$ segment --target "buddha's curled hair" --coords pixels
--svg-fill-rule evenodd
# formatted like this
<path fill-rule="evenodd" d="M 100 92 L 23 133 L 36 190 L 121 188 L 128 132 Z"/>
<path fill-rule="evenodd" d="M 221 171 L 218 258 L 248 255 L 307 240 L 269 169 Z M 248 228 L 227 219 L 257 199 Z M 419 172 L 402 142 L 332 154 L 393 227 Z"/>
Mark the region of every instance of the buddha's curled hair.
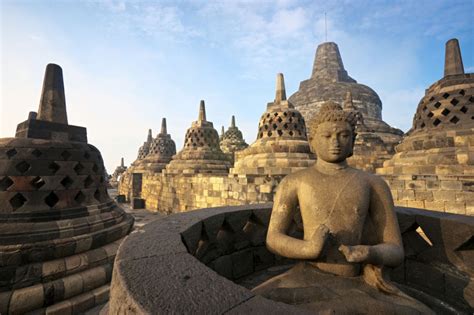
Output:
<path fill-rule="evenodd" d="M 348 123 L 351 127 L 354 134 L 355 132 L 355 128 L 360 117 L 359 112 L 355 111 L 348 111 L 344 110 L 340 105 L 332 101 L 328 101 L 323 103 L 318 113 L 310 120 L 309 125 L 310 130 L 314 133 L 319 125 L 324 122 L 333 122 L 344 121 Z"/>

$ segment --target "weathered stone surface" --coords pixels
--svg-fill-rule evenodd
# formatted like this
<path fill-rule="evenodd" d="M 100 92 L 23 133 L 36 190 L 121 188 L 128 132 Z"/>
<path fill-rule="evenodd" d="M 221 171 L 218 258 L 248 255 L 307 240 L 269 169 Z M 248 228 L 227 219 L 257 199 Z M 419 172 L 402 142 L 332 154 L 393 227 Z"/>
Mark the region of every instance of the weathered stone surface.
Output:
<path fill-rule="evenodd" d="M 94 295 L 90 293 L 99 287 L 104 286 L 110 281 L 113 262 L 118 245 L 122 238 L 129 233 L 134 220 L 111 200 L 107 192 L 107 185 L 102 157 L 98 149 L 87 143 L 86 128 L 67 125 L 66 112 L 61 68 L 55 65 L 48 65 L 46 72 L 42 98 L 36 119 L 34 114 L 17 128 L 17 138 L 0 138 L 0 285 L 2 289 L 0 313 L 17 314 L 28 312 L 44 313 L 49 307 L 52 312 L 60 309 L 63 313 L 84 311 L 95 305 Z"/>
<path fill-rule="evenodd" d="M 229 171 L 233 174 L 244 175 L 259 175 L 282 176 L 309 166 L 314 163 L 314 155 L 312 154 L 307 141 L 305 121 L 303 117 L 286 98 L 285 88 L 283 74 L 278 74 L 277 79 L 275 101 L 267 104 L 267 109 L 260 118 L 257 140 L 246 149 L 240 151 L 235 154 L 235 162 L 234 167 Z"/>
<path fill-rule="evenodd" d="M 220 253 L 218 257 L 205 265 L 189 253 L 182 240 L 182 233 L 200 223 L 213 222 L 212 230 L 216 229 L 215 224 L 224 224 L 222 216 L 229 219 L 240 210 L 246 211 L 250 210 L 263 218 L 268 217 L 271 211 L 271 204 L 261 205 L 215 208 L 176 214 L 146 225 L 142 232 L 131 234 L 121 246 L 118 254 L 112 282 L 109 314 L 136 313 L 147 314 L 162 313 L 210 313 L 214 314 L 231 313 L 305 313 L 305 310 L 289 305 L 272 301 L 256 295 L 224 278 L 234 280 L 232 254 Z M 457 313 L 468 312 L 474 305 L 471 287 L 474 268 L 472 259 L 467 258 L 440 261 L 441 256 L 435 256 L 426 263 L 421 256 L 404 258 L 418 264 L 428 264 L 429 268 L 422 272 L 429 278 L 430 274 L 424 271 L 441 271 L 445 277 L 444 286 L 450 290 L 436 288 L 426 282 L 420 287 L 408 287 L 428 299 L 422 302 L 436 304 L 440 300 L 429 299 L 432 295 L 444 301 L 445 308 L 436 309 L 440 313 L 447 312 L 451 306 Z M 472 231 L 464 228 L 468 226 L 472 229 L 474 225 L 471 217 L 405 208 L 397 208 L 398 220 L 402 226 L 410 226 L 418 220 L 432 240 L 449 238 L 453 230 L 460 230 L 453 242 L 433 244 L 444 257 L 455 257 L 460 252 L 453 249 L 463 244 L 460 240 L 472 236 Z M 396 278 L 407 287 L 416 282 L 407 269 L 408 261 L 397 271 L 405 276 Z M 254 269 L 258 265 L 255 257 L 261 256 L 261 247 L 255 247 L 249 241 L 245 251 L 253 250 Z M 404 243 L 410 242 L 405 229 L 401 229 Z M 268 263 L 278 264 L 279 260 L 268 259 Z M 435 226 L 446 226 L 439 229 Z"/>

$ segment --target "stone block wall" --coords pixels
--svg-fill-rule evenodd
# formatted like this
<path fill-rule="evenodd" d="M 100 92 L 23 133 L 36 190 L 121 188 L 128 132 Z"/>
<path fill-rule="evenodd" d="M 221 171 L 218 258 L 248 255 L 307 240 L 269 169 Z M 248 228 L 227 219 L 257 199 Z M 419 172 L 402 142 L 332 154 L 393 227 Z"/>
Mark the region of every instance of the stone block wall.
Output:
<path fill-rule="evenodd" d="M 146 208 L 169 212 L 180 212 L 195 209 L 210 207 L 259 203 L 263 203 L 272 201 L 275 190 L 282 178 L 277 176 L 229 175 L 217 175 L 197 174 L 193 176 L 179 175 L 170 176 L 163 174 L 144 174 L 141 198 L 146 199 Z M 126 195 L 126 189 L 122 189 L 120 193 Z"/>

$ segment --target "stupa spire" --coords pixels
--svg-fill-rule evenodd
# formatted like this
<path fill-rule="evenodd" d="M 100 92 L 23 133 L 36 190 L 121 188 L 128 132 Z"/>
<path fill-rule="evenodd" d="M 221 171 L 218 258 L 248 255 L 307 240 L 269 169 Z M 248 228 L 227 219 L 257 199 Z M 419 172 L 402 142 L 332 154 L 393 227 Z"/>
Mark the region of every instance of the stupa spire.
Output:
<path fill-rule="evenodd" d="M 121 161 L 121 166 L 123 169 L 124 165 L 124 159 L 122 156 Z"/>
<path fill-rule="evenodd" d="M 162 118 L 161 130 L 160 134 L 166 135 L 167 133 L 167 127 L 166 118 Z"/>
<path fill-rule="evenodd" d="M 347 72 L 344 67 L 342 59 L 340 54 L 339 49 L 337 44 L 333 42 L 327 42 L 320 44 L 317 48 L 311 76 L 314 79 L 325 80 L 335 82 L 357 82 L 348 76 Z"/>
<path fill-rule="evenodd" d="M 205 104 L 204 100 L 202 100 L 200 101 L 200 105 L 198 121 L 206 121 L 206 117 Z"/>
<path fill-rule="evenodd" d="M 236 116 L 232 115 L 231 122 L 231 127 L 234 128 L 235 128 L 236 124 L 235 121 L 235 117 Z"/>
<path fill-rule="evenodd" d="M 147 143 L 151 143 L 153 139 L 152 134 L 152 129 L 150 129 L 148 130 Z"/>
<path fill-rule="evenodd" d="M 458 40 L 454 38 L 446 42 L 445 59 L 444 76 L 462 74 L 464 74 L 464 70 L 461 52 Z"/>
<path fill-rule="evenodd" d="M 284 77 L 282 73 L 278 73 L 276 79 L 276 88 L 275 103 L 279 103 L 286 100 L 286 92 L 284 80 Z"/>
<path fill-rule="evenodd" d="M 46 68 L 38 112 L 37 119 L 47 121 L 65 124 L 68 124 L 67 117 L 65 97 L 63 78 L 62 70 L 60 66 L 55 64 L 48 64 Z"/>

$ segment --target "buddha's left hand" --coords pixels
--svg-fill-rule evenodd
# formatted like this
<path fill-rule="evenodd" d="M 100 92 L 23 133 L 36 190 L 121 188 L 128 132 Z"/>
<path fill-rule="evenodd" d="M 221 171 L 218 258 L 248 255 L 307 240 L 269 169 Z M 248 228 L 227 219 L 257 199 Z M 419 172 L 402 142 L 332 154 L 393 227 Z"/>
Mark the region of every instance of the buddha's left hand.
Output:
<path fill-rule="evenodd" d="M 362 245 L 350 246 L 344 245 L 340 245 L 339 250 L 339 251 L 343 253 L 345 257 L 348 262 L 358 263 L 367 261 L 369 259 L 370 255 L 370 246 Z"/>

